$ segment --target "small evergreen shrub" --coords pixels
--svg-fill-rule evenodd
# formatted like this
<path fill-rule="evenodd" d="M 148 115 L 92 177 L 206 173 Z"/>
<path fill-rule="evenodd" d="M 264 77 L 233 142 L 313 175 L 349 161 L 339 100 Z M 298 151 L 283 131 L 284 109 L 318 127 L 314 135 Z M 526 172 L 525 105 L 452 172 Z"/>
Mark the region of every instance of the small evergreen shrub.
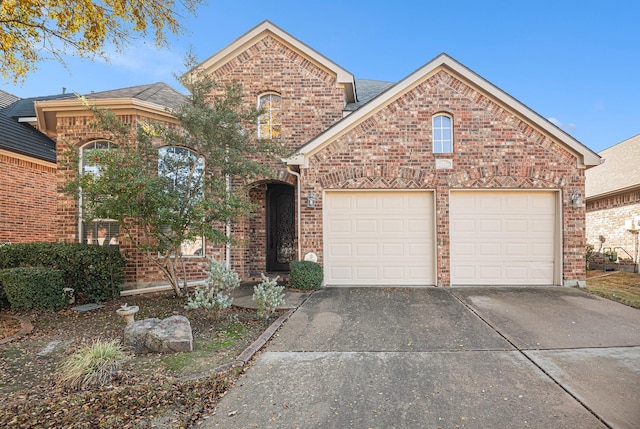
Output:
<path fill-rule="evenodd" d="M 126 263 L 117 246 L 100 246 L 77 243 L 19 243 L 0 246 L 0 269 L 23 267 L 47 267 L 61 270 L 67 287 L 73 288 L 77 297 L 97 302 L 113 299 L 119 295 L 120 287 L 124 280 L 124 271 Z"/>
<path fill-rule="evenodd" d="M 184 309 L 195 309 L 202 308 L 211 309 L 218 313 L 230 307 L 232 304 L 233 298 L 227 294 L 240 285 L 240 279 L 237 273 L 233 270 L 229 269 L 222 263 L 210 257 L 206 271 L 208 279 L 204 285 L 198 285 L 195 290 L 193 296 L 189 297 Z"/>
<path fill-rule="evenodd" d="M 277 307 L 285 303 L 284 296 L 284 286 L 278 286 L 277 281 L 279 277 L 272 279 L 261 273 L 262 281 L 259 285 L 254 286 L 254 290 L 253 299 L 257 306 L 257 313 L 259 318 L 267 319 L 270 315 L 274 313 Z"/>
<path fill-rule="evenodd" d="M 32 309 L 49 310 L 59 310 L 65 307 L 68 301 L 68 297 L 64 291 L 66 285 L 64 279 L 62 271 L 54 269 L 42 267 L 20 267 L 0 270 L 0 281 L 2 282 L 5 293 L 10 305 L 11 309 L 19 311 Z"/>
<path fill-rule="evenodd" d="M 107 341 L 96 340 L 92 346 L 86 347 L 81 349 L 64 360 L 59 369 L 60 373 L 57 381 L 59 385 L 75 389 L 104 385 L 110 383 L 113 378 L 116 374 L 121 363 L 125 361 L 128 357 L 120 344 L 117 340 Z"/>
<path fill-rule="evenodd" d="M 322 283 L 323 276 L 322 267 L 321 265 L 315 262 L 307 261 L 292 261 L 290 264 L 290 281 L 291 287 L 304 290 L 315 290 L 319 289 Z"/>

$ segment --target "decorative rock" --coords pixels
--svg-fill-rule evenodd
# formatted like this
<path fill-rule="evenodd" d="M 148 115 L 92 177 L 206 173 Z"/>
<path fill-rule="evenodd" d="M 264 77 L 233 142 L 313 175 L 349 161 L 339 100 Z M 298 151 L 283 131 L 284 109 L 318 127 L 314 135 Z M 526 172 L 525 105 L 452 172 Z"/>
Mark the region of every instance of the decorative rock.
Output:
<path fill-rule="evenodd" d="M 124 332 L 124 345 L 137 353 L 147 353 L 151 352 L 158 353 L 191 352 L 193 349 L 193 339 L 191 327 L 187 318 L 183 316 L 172 316 L 162 320 L 156 318 L 139 320 L 127 325 Z"/>

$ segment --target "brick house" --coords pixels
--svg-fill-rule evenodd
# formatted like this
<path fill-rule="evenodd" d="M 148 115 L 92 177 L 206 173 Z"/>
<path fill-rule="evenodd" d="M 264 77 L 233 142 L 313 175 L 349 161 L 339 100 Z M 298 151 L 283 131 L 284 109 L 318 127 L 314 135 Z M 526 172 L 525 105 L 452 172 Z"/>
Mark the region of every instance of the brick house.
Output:
<path fill-rule="evenodd" d="M 396 84 L 356 80 L 353 75 L 271 23 L 263 22 L 202 63 L 201 67 L 218 81 L 235 79 L 243 83 L 249 102 L 266 107 L 269 120 L 260 121 L 258 132 L 275 136 L 296 153 L 283 162 L 273 180 L 251 184 L 251 195 L 260 210 L 233 231 L 243 245 L 233 249 L 232 265 L 245 276 L 286 270 L 287 261 L 314 252 L 323 265 L 326 285 L 411 285 L 573 285 L 584 279 L 584 171 L 600 162 L 599 156 L 534 112 L 444 53 Z"/>
<path fill-rule="evenodd" d="M 252 216 L 233 226 L 231 233 L 237 244 L 228 251 L 206 244 L 204 254 L 227 260 L 243 278 L 287 272 L 290 262 L 313 252 L 323 266 L 325 285 L 574 285 L 585 279 L 585 210 L 583 205 L 585 169 L 600 163 L 599 156 L 524 105 L 444 53 L 397 83 L 355 79 L 349 72 L 266 20 L 202 63 L 201 68 L 219 82 L 237 80 L 243 84 L 248 104 L 262 106 L 264 113 L 256 126 L 257 136 L 277 139 L 293 153 L 275 167 L 274 176 L 248 185 L 247 190 L 257 209 Z M 76 99 L 35 103 L 39 129 L 57 139 L 57 241 L 89 241 L 91 229 L 78 223 L 79 203 L 62 192 L 62 183 L 78 169 L 65 167 L 60 160 L 66 146 L 109 145 L 106 137 L 90 129 L 87 113 Z M 99 106 L 113 108 L 117 115 L 131 122 L 153 119 L 172 122 L 171 116 L 164 108 L 181 99 L 177 92 L 157 87 L 133 94 L 131 89 L 89 95 Z M 127 280 L 134 288 L 160 284 L 161 276 L 123 243 L 119 243 L 129 259 Z M 188 261 L 189 279 L 198 280 L 206 259 L 197 252 Z"/>
<path fill-rule="evenodd" d="M 586 172 L 586 229 L 587 243 L 594 246 L 594 267 L 601 267 L 603 253 L 615 250 L 619 259 L 619 263 L 628 270 L 637 270 L 638 256 L 638 230 L 640 230 L 640 171 L 634 167 L 640 164 L 640 135 L 636 135 L 599 153 L 606 162 Z M 613 263 L 608 266 L 613 267 Z"/>
<path fill-rule="evenodd" d="M 56 186 L 55 181 L 56 163 L 55 142 L 35 128 L 35 112 L 33 106 L 35 99 L 21 99 L 0 90 L 0 243 L 5 242 L 15 243 L 39 241 L 56 241 Z M 59 95 L 44 98 L 56 98 L 64 95 Z"/>

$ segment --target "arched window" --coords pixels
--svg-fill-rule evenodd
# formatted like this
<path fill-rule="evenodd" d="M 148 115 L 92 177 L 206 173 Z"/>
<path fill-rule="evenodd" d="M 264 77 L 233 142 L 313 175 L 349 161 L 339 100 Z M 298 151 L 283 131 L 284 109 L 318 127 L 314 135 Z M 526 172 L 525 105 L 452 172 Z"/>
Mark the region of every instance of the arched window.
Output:
<path fill-rule="evenodd" d="M 263 139 L 270 139 L 281 140 L 282 123 L 282 112 L 281 97 L 275 93 L 267 93 L 259 95 L 258 99 L 258 107 L 262 112 L 258 120 L 258 138 Z"/>
<path fill-rule="evenodd" d="M 181 199 L 185 197 L 192 201 L 203 198 L 204 158 L 194 151 L 188 148 L 173 146 L 162 147 L 158 151 L 158 175 L 165 179 L 164 189 L 169 193 L 174 193 L 175 197 Z M 181 244 L 179 252 L 184 256 L 204 256 L 204 237 L 197 237 Z M 169 228 L 167 228 L 167 233 L 170 233 Z"/>
<path fill-rule="evenodd" d="M 433 147 L 433 153 L 453 153 L 453 140 L 452 119 L 449 115 L 441 114 L 433 115 L 432 123 Z"/>
<path fill-rule="evenodd" d="M 118 245 L 119 228 L 117 222 L 111 219 L 94 219 L 88 222 L 81 221 L 80 226 L 80 241 L 83 243 L 101 245 Z M 117 147 L 114 143 L 104 140 L 98 140 L 87 143 L 80 149 L 80 162 L 79 169 L 81 174 L 87 174 L 100 175 L 100 166 L 92 155 L 99 151 L 108 150 Z M 83 211 L 83 197 L 81 192 L 80 197 L 80 210 Z M 82 212 L 80 217 L 82 220 Z"/>

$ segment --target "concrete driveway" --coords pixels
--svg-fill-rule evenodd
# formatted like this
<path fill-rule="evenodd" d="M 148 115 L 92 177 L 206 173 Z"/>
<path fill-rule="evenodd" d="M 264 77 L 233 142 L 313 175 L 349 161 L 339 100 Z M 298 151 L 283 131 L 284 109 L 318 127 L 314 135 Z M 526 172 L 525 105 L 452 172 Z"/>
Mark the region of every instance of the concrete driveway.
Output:
<path fill-rule="evenodd" d="M 640 311 L 569 288 L 544 288 L 459 288 L 448 290 L 436 288 L 328 288 L 313 294 L 292 316 L 250 368 L 221 401 L 215 413 L 201 423 L 202 428 L 609 428 L 640 428 Z"/>

